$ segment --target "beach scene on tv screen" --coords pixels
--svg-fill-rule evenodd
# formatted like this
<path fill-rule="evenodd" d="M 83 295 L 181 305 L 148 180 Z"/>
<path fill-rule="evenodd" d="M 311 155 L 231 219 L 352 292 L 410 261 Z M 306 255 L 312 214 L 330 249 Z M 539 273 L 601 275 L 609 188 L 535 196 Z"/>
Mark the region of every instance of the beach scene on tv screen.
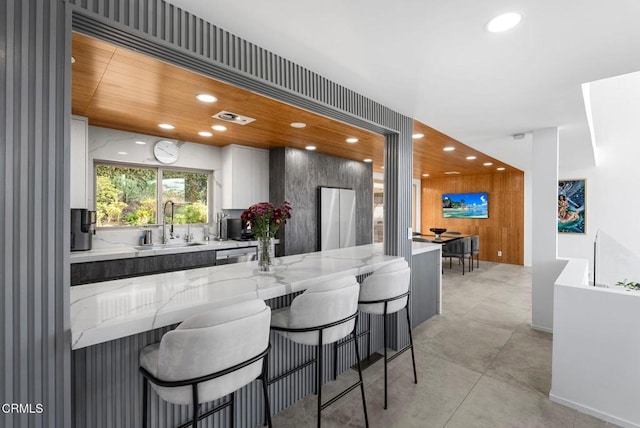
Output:
<path fill-rule="evenodd" d="M 442 195 L 443 211 L 443 217 L 448 218 L 488 218 L 488 194 L 483 192 L 481 193 L 445 194 Z"/>

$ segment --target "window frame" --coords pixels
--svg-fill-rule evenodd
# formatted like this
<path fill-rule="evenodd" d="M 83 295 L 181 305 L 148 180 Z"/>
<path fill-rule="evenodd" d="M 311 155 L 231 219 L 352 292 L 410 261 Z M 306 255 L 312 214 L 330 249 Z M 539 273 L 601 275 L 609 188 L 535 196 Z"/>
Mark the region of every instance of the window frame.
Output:
<path fill-rule="evenodd" d="M 131 162 L 121 162 L 105 160 L 94 160 L 93 165 L 93 194 L 94 204 L 96 204 L 97 186 L 97 170 L 99 166 L 103 166 L 146 169 L 155 170 L 156 174 L 156 217 L 157 223 L 154 224 L 140 225 L 97 227 L 100 230 L 129 230 L 133 228 L 156 226 L 161 226 L 165 223 L 164 214 L 162 211 L 162 186 L 163 172 L 168 171 L 207 174 L 207 223 L 189 223 L 193 225 L 207 225 L 211 224 L 211 215 L 213 211 L 213 181 L 214 170 L 207 170 L 166 165 L 157 165 L 143 164 Z"/>

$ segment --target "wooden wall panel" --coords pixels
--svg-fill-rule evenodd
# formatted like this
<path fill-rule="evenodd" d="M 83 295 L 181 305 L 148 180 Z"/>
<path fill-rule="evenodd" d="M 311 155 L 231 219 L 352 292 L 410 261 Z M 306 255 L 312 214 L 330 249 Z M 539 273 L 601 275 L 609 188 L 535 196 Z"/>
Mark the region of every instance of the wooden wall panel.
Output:
<path fill-rule="evenodd" d="M 421 181 L 422 194 L 421 199 L 421 217 L 422 231 L 427 232 L 430 227 L 444 227 L 451 231 L 455 230 L 467 234 L 478 234 L 480 238 L 480 260 L 523 265 L 524 261 L 524 173 L 517 171 L 505 171 L 499 173 L 441 178 L 426 178 Z M 468 193 L 470 192 L 487 192 L 489 203 L 489 219 L 451 219 L 442 217 L 442 193 Z M 498 257 L 498 251 L 502 251 L 502 257 Z"/>

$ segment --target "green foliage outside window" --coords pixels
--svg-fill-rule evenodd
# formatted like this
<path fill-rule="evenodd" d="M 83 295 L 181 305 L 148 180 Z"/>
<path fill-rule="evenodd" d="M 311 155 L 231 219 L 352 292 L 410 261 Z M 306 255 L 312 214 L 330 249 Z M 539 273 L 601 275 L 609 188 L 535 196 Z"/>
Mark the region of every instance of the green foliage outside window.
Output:
<path fill-rule="evenodd" d="M 140 226 L 158 224 L 157 209 L 158 205 L 157 190 L 157 179 L 159 170 L 154 168 L 143 168 L 107 165 L 98 165 L 96 169 L 96 197 L 97 227 L 124 226 Z M 162 204 L 170 200 L 174 203 L 174 223 L 207 223 L 208 216 L 207 203 L 207 194 L 208 174 L 204 173 L 162 170 Z"/>
<path fill-rule="evenodd" d="M 208 175 L 203 173 L 178 171 L 163 170 L 162 202 L 163 206 L 168 201 L 174 202 L 174 213 L 173 224 L 180 224 L 207 223 L 208 214 L 207 205 L 207 193 Z M 165 213 L 166 217 L 170 213 Z"/>

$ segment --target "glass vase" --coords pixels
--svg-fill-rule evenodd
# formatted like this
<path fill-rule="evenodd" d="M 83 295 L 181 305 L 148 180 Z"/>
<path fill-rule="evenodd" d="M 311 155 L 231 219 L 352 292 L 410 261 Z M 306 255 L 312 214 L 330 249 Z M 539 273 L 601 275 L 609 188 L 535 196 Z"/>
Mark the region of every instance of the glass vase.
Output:
<path fill-rule="evenodd" d="M 257 237 L 257 248 L 258 260 L 259 272 L 274 272 L 273 261 L 275 255 L 274 242 L 274 238 L 270 237 Z"/>

